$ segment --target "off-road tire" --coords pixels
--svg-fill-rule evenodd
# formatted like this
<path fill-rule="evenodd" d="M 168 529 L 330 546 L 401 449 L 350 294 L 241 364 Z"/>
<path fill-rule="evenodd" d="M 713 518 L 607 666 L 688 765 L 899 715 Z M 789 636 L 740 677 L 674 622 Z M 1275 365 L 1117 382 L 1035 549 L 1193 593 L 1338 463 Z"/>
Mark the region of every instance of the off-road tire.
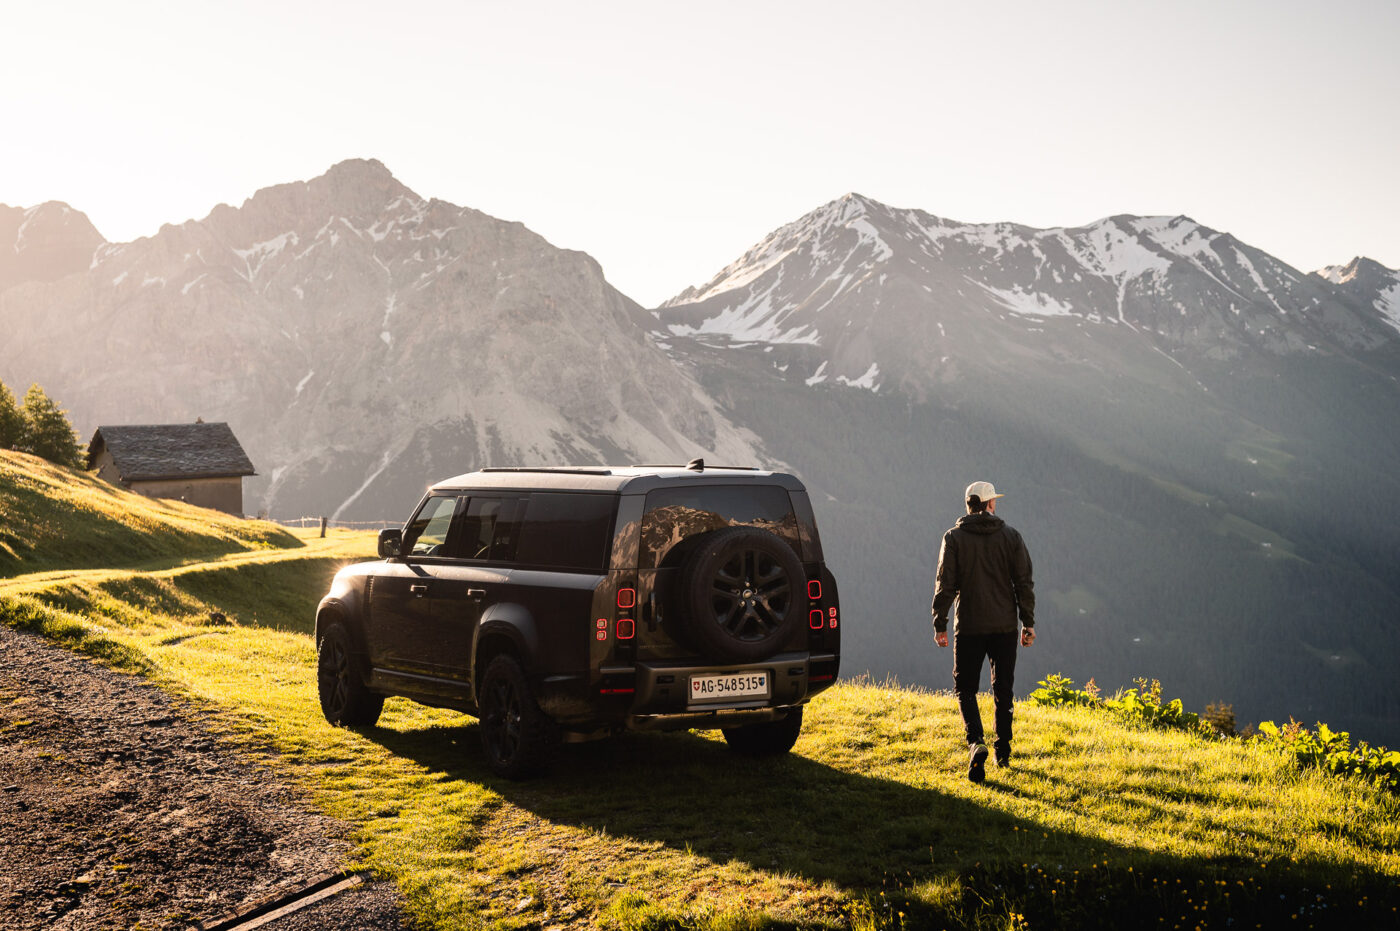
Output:
<path fill-rule="evenodd" d="M 775 756 L 790 752 L 798 737 L 802 726 L 803 708 L 797 707 L 789 710 L 787 716 L 781 720 L 723 729 L 723 733 L 730 750 L 746 756 Z"/>
<path fill-rule="evenodd" d="M 718 662 L 758 662 L 779 651 L 802 622 L 805 605 L 805 575 L 800 559 L 788 544 L 771 532 L 751 527 L 730 527 L 705 535 L 683 563 L 680 580 L 680 602 L 684 636 L 699 652 Z"/>
<path fill-rule="evenodd" d="M 341 623 L 332 623 L 324 630 L 318 648 L 317 680 L 320 705 L 326 720 L 332 725 L 349 727 L 374 725 L 381 714 L 385 697 L 366 688 L 352 659 L 350 637 Z"/>
<path fill-rule="evenodd" d="M 479 690 L 480 728 L 483 749 L 488 766 L 498 775 L 515 780 L 524 779 L 545 769 L 558 741 L 558 733 L 553 723 L 539 708 L 523 669 L 513 655 L 503 654 L 492 659 L 485 670 Z"/>

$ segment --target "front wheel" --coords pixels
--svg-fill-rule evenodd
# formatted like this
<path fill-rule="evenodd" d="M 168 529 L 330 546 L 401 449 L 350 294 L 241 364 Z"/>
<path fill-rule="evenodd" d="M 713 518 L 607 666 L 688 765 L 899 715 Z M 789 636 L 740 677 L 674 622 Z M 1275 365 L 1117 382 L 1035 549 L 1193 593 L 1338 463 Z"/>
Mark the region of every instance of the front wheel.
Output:
<path fill-rule="evenodd" d="M 777 721 L 759 723 L 723 729 L 724 736 L 731 750 L 745 756 L 774 756 L 789 752 L 798 738 L 802 726 L 803 708 L 797 707 L 789 710 L 786 717 Z"/>
<path fill-rule="evenodd" d="M 482 743 L 488 765 L 496 774 L 512 779 L 523 779 L 543 769 L 556 742 L 556 731 L 553 724 L 538 706 L 523 670 L 514 656 L 503 654 L 492 659 L 486 669 L 479 692 L 480 724 Z"/>
<path fill-rule="evenodd" d="M 376 723 L 382 711 L 385 696 L 369 691 L 361 680 L 351 658 L 349 636 L 341 623 L 332 623 L 324 631 L 318 649 L 318 694 L 323 714 L 329 723 L 336 726 L 370 726 Z"/>

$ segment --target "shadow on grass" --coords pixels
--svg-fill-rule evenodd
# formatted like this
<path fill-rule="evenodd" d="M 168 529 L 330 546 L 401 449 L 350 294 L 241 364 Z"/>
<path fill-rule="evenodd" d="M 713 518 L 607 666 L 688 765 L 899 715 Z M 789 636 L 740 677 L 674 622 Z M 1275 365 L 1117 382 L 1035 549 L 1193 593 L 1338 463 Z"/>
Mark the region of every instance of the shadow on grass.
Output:
<path fill-rule="evenodd" d="M 982 926 L 989 917 L 1020 913 L 1034 923 L 1089 928 L 1135 926 L 1146 916 L 1195 921 L 1209 905 L 1212 925 L 1230 919 L 1291 921 L 1294 914 L 1309 917 L 1317 927 L 1346 926 L 1379 906 L 1388 913 L 1400 900 L 1393 876 L 1354 863 L 1257 861 L 1241 856 L 1190 858 L 1109 842 L 1100 837 L 1058 830 L 949 792 L 841 769 L 801 756 L 802 743 L 789 756 L 754 760 L 732 754 L 723 743 L 691 734 L 630 734 L 597 743 L 562 748 L 550 774 L 522 784 L 498 779 L 484 766 L 477 725 L 404 731 L 369 727 L 364 736 L 446 778 L 484 784 L 513 804 L 549 821 L 693 853 L 717 863 L 741 863 L 761 871 L 834 885 L 874 906 L 904 911 L 908 920 L 952 927 Z M 1034 778 L 992 770 L 982 791 L 1031 794 Z"/>
<path fill-rule="evenodd" d="M 512 782 L 494 777 L 482 762 L 476 724 L 461 727 L 402 732 L 380 728 L 366 729 L 363 735 L 443 776 L 484 784 L 514 804 L 547 820 L 690 851 L 719 863 L 738 861 L 762 870 L 855 887 L 878 887 L 891 876 L 902 882 L 948 875 L 964 864 L 1018 859 L 1034 848 L 1051 848 L 1101 860 L 1123 855 L 1120 847 L 1043 829 L 1040 825 L 939 790 L 838 769 L 802 756 L 800 750 L 779 758 L 753 759 L 732 754 L 723 743 L 691 734 L 628 734 L 610 740 L 561 748 L 550 773 L 530 782 Z"/>

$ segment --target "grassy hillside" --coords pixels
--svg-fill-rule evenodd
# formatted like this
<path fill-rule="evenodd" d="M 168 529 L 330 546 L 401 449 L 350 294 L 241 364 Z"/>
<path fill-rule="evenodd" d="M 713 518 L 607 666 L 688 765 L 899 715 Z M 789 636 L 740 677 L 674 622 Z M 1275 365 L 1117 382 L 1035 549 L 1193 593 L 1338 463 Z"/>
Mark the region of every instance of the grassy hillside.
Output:
<path fill-rule="evenodd" d="M 337 564 L 372 550 L 371 536 L 343 534 L 288 550 L 263 550 L 149 572 L 87 564 L 56 578 L 48 573 L 0 580 L 0 618 L 125 666 L 203 703 L 232 737 L 304 787 L 318 806 L 355 824 L 360 864 L 396 880 L 424 928 L 741 928 L 1374 927 L 1400 920 L 1400 801 L 1364 783 L 1298 771 L 1288 758 L 1254 745 L 1128 727 L 1093 711 L 1019 706 L 1016 764 L 979 787 L 968 783 L 955 702 L 947 695 L 862 683 L 841 684 L 814 702 L 794 754 L 776 761 L 736 760 L 712 734 L 639 735 L 564 749 L 550 777 L 521 785 L 495 779 L 483 765 L 474 719 L 391 699 L 379 727 L 354 732 L 325 726 L 315 699 L 312 609 Z"/>
<path fill-rule="evenodd" d="M 156 562 L 176 563 L 250 549 L 298 547 L 300 540 L 274 524 L 245 520 L 173 501 L 147 499 L 100 480 L 93 475 L 64 468 L 26 454 L 0 450 L 0 578 L 25 572 L 86 566 L 133 566 Z"/>

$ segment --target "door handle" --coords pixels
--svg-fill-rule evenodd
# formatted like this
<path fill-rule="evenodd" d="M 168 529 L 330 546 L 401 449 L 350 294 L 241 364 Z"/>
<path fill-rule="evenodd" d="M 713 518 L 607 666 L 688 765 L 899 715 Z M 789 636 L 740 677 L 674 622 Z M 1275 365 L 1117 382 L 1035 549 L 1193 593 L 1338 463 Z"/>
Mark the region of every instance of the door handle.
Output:
<path fill-rule="evenodd" d="M 425 582 L 421 584 L 410 584 L 409 589 L 410 593 L 416 596 L 423 596 L 427 594 L 429 587 Z"/>
<path fill-rule="evenodd" d="M 477 588 L 468 588 L 466 592 L 469 598 L 478 599 L 484 598 L 486 594 L 486 590 Z"/>

